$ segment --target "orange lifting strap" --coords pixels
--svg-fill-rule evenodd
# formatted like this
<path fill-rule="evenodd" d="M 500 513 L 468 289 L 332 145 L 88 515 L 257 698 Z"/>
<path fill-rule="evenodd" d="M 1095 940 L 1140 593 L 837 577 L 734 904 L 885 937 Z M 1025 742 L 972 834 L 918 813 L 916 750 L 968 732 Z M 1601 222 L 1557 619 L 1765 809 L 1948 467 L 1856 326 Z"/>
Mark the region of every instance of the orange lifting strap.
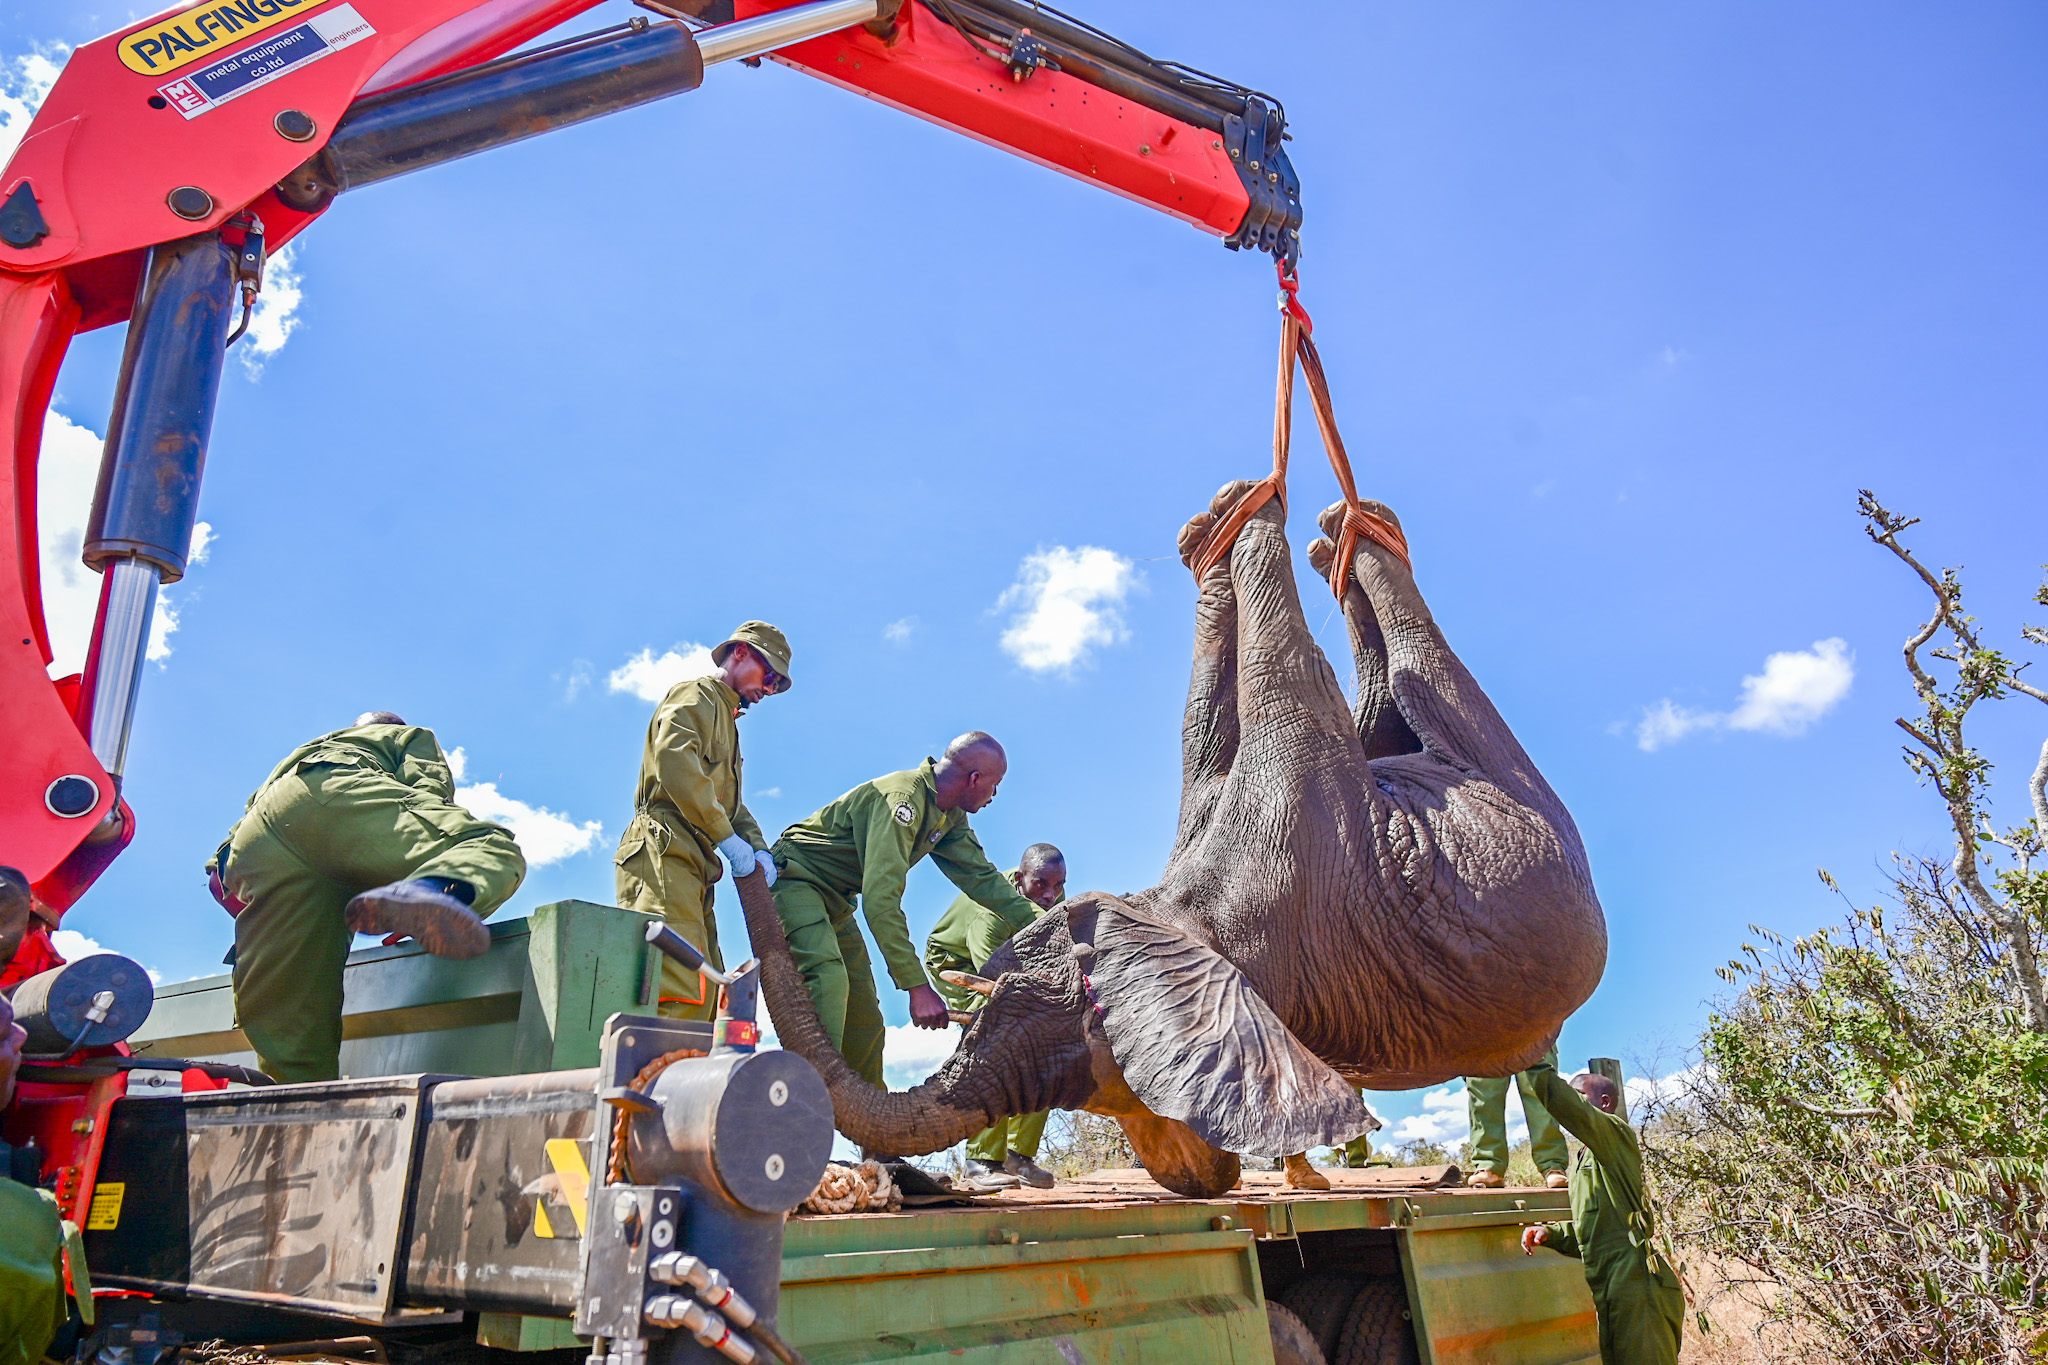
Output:
<path fill-rule="evenodd" d="M 1345 513 L 1330 577 L 1332 592 L 1341 601 L 1360 537 L 1368 538 L 1409 563 L 1408 543 L 1398 528 L 1361 507 L 1347 453 L 1337 429 L 1325 374 L 1312 334 L 1313 323 L 1298 301 L 1298 278 L 1280 266 L 1282 328 L 1274 427 L 1272 472 L 1249 488 L 1216 524 L 1205 539 L 1192 567 L 1198 583 L 1227 555 L 1244 526 L 1271 499 L 1277 496 L 1286 507 L 1286 477 L 1291 440 L 1294 376 L 1297 360 L 1308 381 L 1319 431 L 1343 497 Z"/>

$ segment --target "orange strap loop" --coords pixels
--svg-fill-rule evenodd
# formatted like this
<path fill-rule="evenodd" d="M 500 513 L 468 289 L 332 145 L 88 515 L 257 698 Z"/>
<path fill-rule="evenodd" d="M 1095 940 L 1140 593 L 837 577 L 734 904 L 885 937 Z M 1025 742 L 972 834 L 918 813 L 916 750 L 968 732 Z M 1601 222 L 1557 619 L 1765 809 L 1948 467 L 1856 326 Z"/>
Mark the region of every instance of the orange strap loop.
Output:
<path fill-rule="evenodd" d="M 1248 489 L 1207 534 L 1192 566 L 1199 583 L 1229 552 L 1243 528 L 1268 501 L 1278 496 L 1284 511 L 1296 364 L 1307 378 L 1319 432 L 1343 497 L 1345 512 L 1330 576 L 1332 592 L 1341 600 L 1360 538 L 1369 539 L 1409 564 L 1409 547 L 1399 528 L 1364 509 L 1359 500 L 1349 459 L 1337 427 L 1325 372 L 1312 336 L 1313 322 L 1298 301 L 1298 278 L 1288 273 L 1284 265 L 1280 267 L 1282 326 L 1273 444 L 1273 471 Z"/>

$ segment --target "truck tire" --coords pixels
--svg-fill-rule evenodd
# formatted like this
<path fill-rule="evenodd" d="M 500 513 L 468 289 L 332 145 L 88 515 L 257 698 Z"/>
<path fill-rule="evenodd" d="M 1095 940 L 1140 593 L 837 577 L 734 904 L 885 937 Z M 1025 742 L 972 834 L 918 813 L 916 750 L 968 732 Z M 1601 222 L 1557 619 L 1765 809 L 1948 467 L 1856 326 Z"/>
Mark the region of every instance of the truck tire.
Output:
<path fill-rule="evenodd" d="M 1297 1315 L 1279 1302 L 1268 1301 L 1266 1309 L 1272 1349 L 1275 1365 L 1327 1365 L 1327 1358 L 1308 1329 Z"/>
<path fill-rule="evenodd" d="M 1336 1272 L 1318 1272 L 1295 1282 L 1282 1293 L 1279 1300 L 1297 1316 L 1317 1343 L 1326 1360 L 1334 1361 L 1350 1304 L 1365 1281 L 1359 1276 Z"/>
<path fill-rule="evenodd" d="M 1335 1365 L 1419 1365 L 1419 1352 L 1412 1324 L 1405 1285 L 1400 1280 L 1376 1280 L 1365 1283 L 1355 1295 L 1346 1315 L 1337 1351 L 1329 1357 Z"/>

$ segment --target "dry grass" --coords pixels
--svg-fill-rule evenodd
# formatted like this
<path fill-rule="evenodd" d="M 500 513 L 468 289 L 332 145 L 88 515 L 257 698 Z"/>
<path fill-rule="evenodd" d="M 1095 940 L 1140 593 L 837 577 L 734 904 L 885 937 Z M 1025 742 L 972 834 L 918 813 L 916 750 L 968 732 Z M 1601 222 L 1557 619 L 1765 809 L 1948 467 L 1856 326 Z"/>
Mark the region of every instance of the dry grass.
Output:
<path fill-rule="evenodd" d="M 1768 1320 L 1768 1302 L 1760 1302 L 1755 1288 L 1730 1286 L 1715 1264 L 1692 1264 L 1687 1272 L 1695 1303 L 1704 1303 L 1711 1330 L 1700 1332 L 1697 1313 L 1690 1305 L 1679 1365 L 1787 1365 L 1791 1362 L 1837 1360 L 1837 1355 L 1812 1340 Z"/>

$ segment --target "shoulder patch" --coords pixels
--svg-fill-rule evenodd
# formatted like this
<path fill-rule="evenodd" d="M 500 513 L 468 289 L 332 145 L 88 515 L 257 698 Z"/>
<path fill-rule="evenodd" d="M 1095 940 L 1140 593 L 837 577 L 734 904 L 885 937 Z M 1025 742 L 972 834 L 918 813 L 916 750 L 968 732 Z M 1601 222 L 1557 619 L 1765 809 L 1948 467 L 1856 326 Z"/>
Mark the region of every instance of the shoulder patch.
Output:
<path fill-rule="evenodd" d="M 900 802 L 894 808 L 893 814 L 897 823 L 907 827 L 913 824 L 915 820 L 915 812 L 912 806 L 907 802 Z"/>

